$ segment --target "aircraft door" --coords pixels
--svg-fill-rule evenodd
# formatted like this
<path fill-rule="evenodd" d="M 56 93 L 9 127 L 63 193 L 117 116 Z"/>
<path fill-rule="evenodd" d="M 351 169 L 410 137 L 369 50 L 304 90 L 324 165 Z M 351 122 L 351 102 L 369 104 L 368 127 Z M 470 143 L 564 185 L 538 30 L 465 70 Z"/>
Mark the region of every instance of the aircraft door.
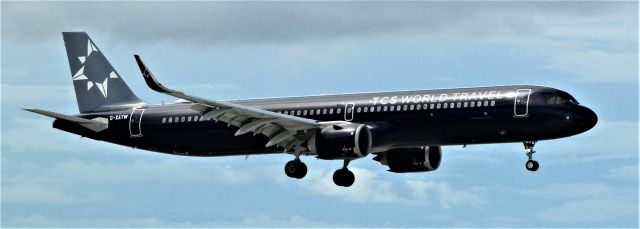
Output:
<path fill-rule="evenodd" d="M 531 89 L 518 89 L 516 93 L 514 104 L 514 117 L 527 117 L 528 115 L 528 107 L 531 91 Z"/>
<path fill-rule="evenodd" d="M 353 119 L 354 113 L 355 113 L 354 109 L 355 105 L 354 103 L 350 103 L 345 105 L 345 110 L 344 117 L 345 121 L 352 121 Z"/>
<path fill-rule="evenodd" d="M 141 125 L 141 121 L 143 113 L 144 113 L 144 109 L 138 109 L 134 108 L 130 116 L 129 127 L 130 133 L 130 137 L 142 137 Z"/>

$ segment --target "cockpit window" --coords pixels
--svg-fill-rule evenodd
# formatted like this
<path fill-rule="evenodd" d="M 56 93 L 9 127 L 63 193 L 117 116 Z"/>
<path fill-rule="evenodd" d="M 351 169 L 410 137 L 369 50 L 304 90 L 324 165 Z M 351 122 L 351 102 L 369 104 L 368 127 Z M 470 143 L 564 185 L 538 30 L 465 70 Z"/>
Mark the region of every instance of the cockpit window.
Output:
<path fill-rule="evenodd" d="M 559 105 L 568 103 L 575 104 L 580 104 L 571 95 L 564 93 L 559 93 L 543 92 L 532 98 L 532 102 L 533 104 L 544 105 Z"/>
<path fill-rule="evenodd" d="M 563 104 L 567 101 L 565 99 L 559 96 L 555 95 L 550 97 L 547 100 L 547 104 L 550 105 L 559 104 Z"/>

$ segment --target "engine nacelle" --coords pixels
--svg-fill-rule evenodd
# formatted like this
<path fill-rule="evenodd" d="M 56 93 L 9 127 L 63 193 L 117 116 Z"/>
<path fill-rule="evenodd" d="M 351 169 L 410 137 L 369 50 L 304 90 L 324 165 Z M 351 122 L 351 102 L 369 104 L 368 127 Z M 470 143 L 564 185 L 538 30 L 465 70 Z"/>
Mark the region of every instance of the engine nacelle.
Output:
<path fill-rule="evenodd" d="M 332 160 L 341 159 L 355 159 L 364 157 L 368 155 L 372 145 L 372 135 L 370 130 L 367 126 L 362 124 L 347 123 L 345 124 L 339 124 L 330 126 L 318 131 L 308 142 L 309 149 L 312 153 L 317 154 L 318 159 L 328 159 Z"/>
<path fill-rule="evenodd" d="M 441 146 L 430 146 L 428 147 L 395 149 L 380 153 L 373 159 L 389 166 L 389 171 L 402 173 L 407 172 L 425 172 L 437 170 L 441 161 L 442 155 Z"/>

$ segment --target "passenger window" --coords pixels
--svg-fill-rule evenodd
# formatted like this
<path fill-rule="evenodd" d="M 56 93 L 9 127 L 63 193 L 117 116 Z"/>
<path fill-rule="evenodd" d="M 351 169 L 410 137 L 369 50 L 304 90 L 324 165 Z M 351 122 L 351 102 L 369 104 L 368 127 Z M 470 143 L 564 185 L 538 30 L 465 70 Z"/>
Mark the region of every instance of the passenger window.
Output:
<path fill-rule="evenodd" d="M 457 108 L 461 108 L 462 105 L 461 102 L 458 102 L 456 106 Z"/>
<path fill-rule="evenodd" d="M 414 105 L 412 105 L 414 104 L 410 105 L 409 109 L 412 110 L 414 110 Z"/>
<path fill-rule="evenodd" d="M 385 105 L 383 108 L 383 112 L 384 110 L 386 112 L 388 109 L 387 105 L 386 107 Z"/>
<path fill-rule="evenodd" d="M 403 105 L 402 110 L 405 111 L 407 110 L 407 105 Z"/>
<path fill-rule="evenodd" d="M 433 103 L 429 105 L 429 109 L 434 109 L 434 104 Z M 426 105 L 426 104 L 425 103 L 425 105 Z"/>
<path fill-rule="evenodd" d="M 287 115 L 288 115 L 288 111 L 284 111 L 284 114 Z"/>
<path fill-rule="evenodd" d="M 181 122 L 184 122 L 185 121 L 185 117 L 181 117 Z"/>
<path fill-rule="evenodd" d="M 463 107 L 466 107 L 464 108 L 468 107 L 468 102 L 464 102 L 463 105 Z"/>
<path fill-rule="evenodd" d="M 475 107 L 475 102 L 471 101 L 473 102 L 470 102 L 470 107 Z"/>
<path fill-rule="evenodd" d="M 333 114 L 333 108 L 332 108 L 330 109 L 329 110 L 329 114 Z"/>
<path fill-rule="evenodd" d="M 441 107 L 441 104 L 439 102 L 436 107 L 438 109 L 442 108 Z"/>
<path fill-rule="evenodd" d="M 421 104 L 417 104 L 419 105 L 416 105 L 416 109 L 419 110 L 421 110 L 422 105 Z"/>
<path fill-rule="evenodd" d="M 327 114 L 327 109 L 323 109 L 322 112 L 322 114 Z"/>
<path fill-rule="evenodd" d="M 489 102 L 488 101 L 484 101 L 484 105 L 485 107 L 489 105 Z"/>
<path fill-rule="evenodd" d="M 172 123 L 173 119 L 172 117 L 169 117 L 168 120 L 169 123 Z"/>
<path fill-rule="evenodd" d="M 314 115 L 314 110 L 310 110 L 310 115 Z"/>
<path fill-rule="evenodd" d="M 186 121 L 191 122 L 192 121 L 192 117 L 190 116 L 188 116 L 188 120 Z"/>
<path fill-rule="evenodd" d="M 495 103 L 495 101 L 491 101 L 491 105 L 490 103 L 491 106 L 495 106 L 496 101 Z"/>
<path fill-rule="evenodd" d="M 179 122 L 179 117 L 175 117 L 175 122 Z"/>
<path fill-rule="evenodd" d="M 452 101 L 452 103 L 450 103 L 450 108 L 455 108 L 454 104 L 455 105 Z"/>
<path fill-rule="evenodd" d="M 482 102 L 480 101 L 477 102 L 477 107 L 481 107 L 482 106 Z"/>
<path fill-rule="evenodd" d="M 390 109 L 390 111 L 394 111 L 395 107 L 396 106 L 391 106 Z"/>
<path fill-rule="evenodd" d="M 296 114 L 297 116 L 301 115 L 301 110 L 297 110 Z"/>
<path fill-rule="evenodd" d="M 303 115 L 307 115 L 307 110 L 303 110 Z"/>
<path fill-rule="evenodd" d="M 166 122 L 166 118 L 162 118 L 162 123 L 165 123 Z"/>
<path fill-rule="evenodd" d="M 359 106 L 356 111 L 358 112 L 356 113 L 360 113 L 361 112 L 361 108 Z"/>
<path fill-rule="evenodd" d="M 380 112 L 381 111 L 381 107 L 379 106 L 376 108 L 377 112 Z"/>
<path fill-rule="evenodd" d="M 337 114 L 341 114 L 341 110 L 342 112 L 341 108 L 337 108 L 336 112 Z"/>
<path fill-rule="evenodd" d="M 317 109 L 316 112 L 317 115 L 320 115 L 321 110 L 319 109 Z"/>
<path fill-rule="evenodd" d="M 443 106 L 444 109 L 447 109 L 448 107 L 448 103 L 444 103 Z"/>
<path fill-rule="evenodd" d="M 368 107 L 364 107 L 364 111 L 365 113 L 368 112 Z"/>
<path fill-rule="evenodd" d="M 396 109 L 398 111 L 402 110 L 401 109 L 401 106 L 399 104 Z"/>

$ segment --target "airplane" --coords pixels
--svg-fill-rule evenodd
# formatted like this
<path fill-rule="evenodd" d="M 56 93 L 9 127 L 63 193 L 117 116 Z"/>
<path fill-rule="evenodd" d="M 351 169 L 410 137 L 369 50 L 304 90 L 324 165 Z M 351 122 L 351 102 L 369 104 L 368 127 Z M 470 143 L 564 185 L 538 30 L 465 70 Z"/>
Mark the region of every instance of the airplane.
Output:
<path fill-rule="evenodd" d="M 300 160 L 301 156 L 314 156 L 319 159 L 343 161 L 342 166 L 333 173 L 333 181 L 337 186 L 348 187 L 354 183 L 355 175 L 347 168 L 351 161 L 373 155 L 373 160 L 387 166 L 390 172 L 405 173 L 434 171 L 439 168 L 442 157 L 442 146 L 523 142 L 526 157 L 525 169 L 536 172 L 540 164 L 533 159 L 535 142 L 573 136 L 587 131 L 596 125 L 598 118 L 592 110 L 582 105 L 567 92 L 549 87 L 523 85 L 351 94 L 221 101 L 195 96 L 171 89 L 161 84 L 138 55 L 133 55 L 146 83 L 152 90 L 177 98 L 176 103 L 157 105 L 145 103 L 136 96 L 88 35 L 84 32 L 63 32 L 63 36 L 80 114 L 70 115 L 37 109 L 25 110 L 53 118 L 53 128 L 89 138 L 144 150 L 176 155 L 205 157 L 289 153 L 295 157 L 284 166 L 285 174 L 298 180 L 306 176 L 307 166 Z"/>

